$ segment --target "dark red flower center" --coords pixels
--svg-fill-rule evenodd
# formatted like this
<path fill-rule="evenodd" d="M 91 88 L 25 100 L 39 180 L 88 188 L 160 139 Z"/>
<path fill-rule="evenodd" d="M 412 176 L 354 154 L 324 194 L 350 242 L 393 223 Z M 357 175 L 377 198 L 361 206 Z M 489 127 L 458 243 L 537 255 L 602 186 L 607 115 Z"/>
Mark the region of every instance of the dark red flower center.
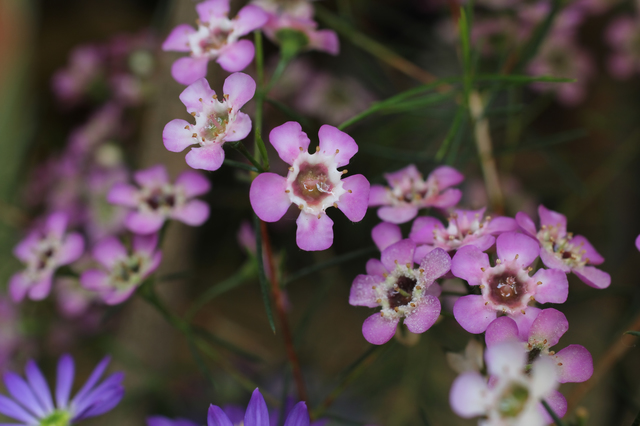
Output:
<path fill-rule="evenodd" d="M 526 283 L 522 282 L 511 272 L 506 271 L 502 274 L 493 276 L 488 284 L 491 298 L 496 304 L 505 305 L 511 307 L 519 305 L 522 297 L 526 291 Z"/>
<path fill-rule="evenodd" d="M 388 291 L 388 296 L 389 304 L 391 309 L 398 307 L 407 305 L 411 302 L 412 298 L 412 294 L 417 282 L 416 279 L 404 276 L 398 277 L 398 279 L 394 287 Z"/>
<path fill-rule="evenodd" d="M 173 208 L 175 205 L 175 195 L 172 193 L 165 193 L 159 189 L 154 191 L 145 199 L 145 203 L 153 210 L 157 210 L 162 207 Z"/>
<path fill-rule="evenodd" d="M 299 168 L 299 172 L 292 186 L 294 194 L 304 200 L 310 205 L 315 205 L 320 204 L 322 200 L 331 194 L 333 187 L 329 179 L 327 167 L 323 164 L 318 164 L 312 165 L 308 163 L 302 163 Z"/>

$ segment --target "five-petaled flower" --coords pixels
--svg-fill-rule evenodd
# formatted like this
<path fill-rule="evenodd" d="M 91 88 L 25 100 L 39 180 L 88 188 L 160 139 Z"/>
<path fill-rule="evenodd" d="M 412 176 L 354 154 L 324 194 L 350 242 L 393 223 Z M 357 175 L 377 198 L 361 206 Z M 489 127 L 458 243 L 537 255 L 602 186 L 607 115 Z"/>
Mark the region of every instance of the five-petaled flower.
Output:
<path fill-rule="evenodd" d="M 186 163 L 193 168 L 213 171 L 220 168 L 225 158 L 223 143 L 242 140 L 248 135 L 251 129 L 251 120 L 247 114 L 240 112 L 240 108 L 254 96 L 256 88 L 255 81 L 248 75 L 241 73 L 235 73 L 226 78 L 223 88 L 223 95 L 219 97 L 210 87 L 208 81 L 203 78 L 188 86 L 180 95 L 180 99 L 190 113 L 196 120 L 195 125 L 181 119 L 174 119 L 167 124 L 163 131 L 163 141 L 166 148 L 173 152 L 180 152 L 189 147 L 193 146 L 186 156 Z"/>
<path fill-rule="evenodd" d="M 130 297 L 137 287 L 141 285 L 146 278 L 157 269 L 163 256 L 157 249 L 158 237 L 156 233 L 151 235 L 133 235 L 132 253 L 129 253 L 120 240 L 114 237 L 108 237 L 97 244 L 92 251 L 93 258 L 98 261 L 104 269 L 89 269 L 82 274 L 80 280 L 84 288 L 97 292 L 106 304 L 113 305 L 121 303 Z"/>
<path fill-rule="evenodd" d="M 600 289 L 608 287 L 612 281 L 609 274 L 590 265 L 598 265 L 604 262 L 604 258 L 600 255 L 584 236 L 568 233 L 566 229 L 567 221 L 565 216 L 557 212 L 547 209 L 541 204 L 538 209 L 540 220 L 540 228 L 538 232 L 532 219 L 525 212 L 519 212 L 516 216 L 517 223 L 524 232 L 539 241 L 541 247 L 540 258 L 547 267 L 559 269 L 567 273 L 572 272 L 578 276 L 583 282 L 592 287 Z"/>
<path fill-rule="evenodd" d="M 417 334 L 425 332 L 432 326 L 440 315 L 441 307 L 438 297 L 440 289 L 438 285 L 433 285 L 436 279 L 440 278 L 450 270 L 451 258 L 443 249 L 435 249 L 425 256 L 417 269 L 413 264 L 415 243 L 408 238 L 390 245 L 382 251 L 381 260 L 370 259 L 366 265 L 367 275 L 358 275 L 353 282 L 348 303 L 355 306 L 382 307 L 381 311 L 372 315 L 365 320 L 362 329 L 365 339 L 373 344 L 384 344 L 393 337 L 400 319 L 404 317 L 404 323 L 410 331 Z"/>
<path fill-rule="evenodd" d="M 205 222 L 209 215 L 209 207 L 207 203 L 191 198 L 206 193 L 210 190 L 210 183 L 205 177 L 196 172 L 188 170 L 179 175 L 174 184 L 170 184 L 166 168 L 162 165 L 158 165 L 138 171 L 134 174 L 134 179 L 140 188 L 130 184 L 118 183 L 111 189 L 107 197 L 108 201 L 113 204 L 126 206 L 135 209 L 128 213 L 124 223 L 131 232 L 138 234 L 151 234 L 157 232 L 168 218 L 178 220 L 192 226 L 198 226 Z"/>
<path fill-rule="evenodd" d="M 214 58 L 224 70 L 231 72 L 241 71 L 252 61 L 255 54 L 255 48 L 252 42 L 248 40 L 239 40 L 239 38 L 262 26 L 267 22 L 268 16 L 261 8 L 253 5 L 248 5 L 242 8 L 234 19 L 229 19 L 229 0 L 209 0 L 197 4 L 196 8 L 199 18 L 197 22 L 198 30 L 186 24 L 182 24 L 176 27 L 169 35 L 162 46 L 163 50 L 168 51 L 189 52 L 191 56 L 181 58 L 175 61 L 171 70 L 172 75 L 177 82 L 187 85 L 206 76 L 208 62 Z"/>
<path fill-rule="evenodd" d="M 394 173 L 388 173 L 384 175 L 390 187 L 379 185 L 372 185 L 369 202 L 369 206 L 383 206 L 378 211 L 378 216 L 384 221 L 398 224 L 407 222 L 416 217 L 420 208 L 434 207 L 445 209 L 456 205 L 462 196 L 461 191 L 450 187 L 458 184 L 464 180 L 463 175 L 453 168 L 446 166 L 439 167 L 432 171 L 426 181 L 414 165 L 410 165 Z"/>
<path fill-rule="evenodd" d="M 494 267 L 490 265 L 488 255 L 476 247 L 471 245 L 460 248 L 452 259 L 451 271 L 454 276 L 465 280 L 472 286 L 479 286 L 482 295 L 472 294 L 459 298 L 454 305 L 453 312 L 458 323 L 467 331 L 475 334 L 484 332 L 489 324 L 495 319 L 498 313 L 502 313 L 514 319 L 519 324 L 532 322 L 535 316 L 528 312 L 539 309 L 528 305 L 533 301 L 544 303 L 564 303 L 568 295 L 568 281 L 566 275 L 560 269 L 540 269 L 531 277 L 529 265 L 538 257 L 540 250 L 537 241 L 523 234 L 507 232 L 498 236 L 496 246 L 498 258 Z"/>
<path fill-rule="evenodd" d="M 13 300 L 19 302 L 27 295 L 33 300 L 41 300 L 49 295 L 54 273 L 58 267 L 72 263 L 84 253 L 84 241 L 80 233 L 66 233 L 68 217 L 65 213 L 56 212 L 49 215 L 42 226 L 35 229 L 14 248 L 14 254 L 19 260 L 26 264 L 26 269 L 13 275 L 9 283 L 9 291 Z"/>
<path fill-rule="evenodd" d="M 315 153 L 309 154 L 308 149 L 310 141 L 297 122 L 288 122 L 271 130 L 269 138 L 281 159 L 290 165 L 287 178 L 271 173 L 262 173 L 252 182 L 250 190 L 250 199 L 253 209 L 259 218 L 266 222 L 277 222 L 286 212 L 292 203 L 297 205 L 301 211 L 297 221 L 297 230 L 296 239 L 298 247 L 306 251 L 325 250 L 333 244 L 333 222 L 324 211 L 329 207 L 337 207 L 353 222 L 361 221 L 366 213 L 370 187 L 368 180 L 362 175 L 355 175 L 341 179 L 346 170 L 338 171 L 338 167 L 346 166 L 358 149 L 356 142 L 348 135 L 332 126 L 324 125 L 319 129 L 319 145 Z"/>

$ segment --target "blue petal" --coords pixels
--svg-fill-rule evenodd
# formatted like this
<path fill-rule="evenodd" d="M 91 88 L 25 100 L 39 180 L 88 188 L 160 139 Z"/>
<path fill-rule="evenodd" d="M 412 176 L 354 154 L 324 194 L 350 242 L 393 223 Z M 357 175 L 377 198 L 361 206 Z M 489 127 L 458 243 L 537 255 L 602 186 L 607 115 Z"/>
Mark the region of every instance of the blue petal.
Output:
<path fill-rule="evenodd" d="M 265 400 L 257 388 L 256 388 L 253 393 L 247 408 L 244 420 L 244 426 L 269 426 L 269 415 Z"/>
<path fill-rule="evenodd" d="M 207 422 L 208 426 L 233 426 L 233 425 L 227 416 L 221 408 L 217 406 L 210 405 L 208 412 Z"/>
<path fill-rule="evenodd" d="M 298 402 L 289 414 L 287 418 L 284 426 L 309 426 L 310 420 L 307 408 L 305 402 Z"/>

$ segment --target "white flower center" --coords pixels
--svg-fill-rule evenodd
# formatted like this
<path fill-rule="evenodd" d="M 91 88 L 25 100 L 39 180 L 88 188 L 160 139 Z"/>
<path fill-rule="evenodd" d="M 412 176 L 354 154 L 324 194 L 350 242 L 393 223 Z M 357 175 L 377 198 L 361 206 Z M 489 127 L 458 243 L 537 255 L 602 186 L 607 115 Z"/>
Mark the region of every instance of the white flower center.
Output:
<path fill-rule="evenodd" d="M 403 265 L 397 264 L 394 270 L 386 277 L 384 282 L 375 286 L 375 290 L 378 297 L 377 302 L 382 307 L 381 316 L 389 318 L 401 318 L 411 313 L 418 305 L 426 289 L 424 284 L 423 273 L 420 269 L 413 269 L 412 264 Z"/>

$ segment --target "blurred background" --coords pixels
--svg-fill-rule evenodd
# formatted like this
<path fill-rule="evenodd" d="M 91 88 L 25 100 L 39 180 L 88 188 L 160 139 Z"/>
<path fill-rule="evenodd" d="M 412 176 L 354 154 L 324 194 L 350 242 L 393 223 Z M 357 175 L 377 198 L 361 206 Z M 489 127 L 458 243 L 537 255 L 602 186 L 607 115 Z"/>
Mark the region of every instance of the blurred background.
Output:
<path fill-rule="evenodd" d="M 507 216 L 523 210 L 535 216 L 538 203 L 569 216 L 569 231 L 586 236 L 606 259 L 601 268 L 612 275 L 612 285 L 603 291 L 588 287 L 571 274 L 569 300 L 559 307 L 571 324 L 557 348 L 579 343 L 591 351 L 596 366 L 606 358 L 611 367 L 588 386 L 567 384 L 560 389 L 591 425 L 630 425 L 640 409 L 640 349 L 635 337 L 622 335 L 640 316 L 640 291 L 637 269 L 640 256 L 633 243 L 640 230 L 640 120 L 640 22 L 634 2 L 597 0 L 563 4 L 553 27 L 530 59 L 521 54 L 539 23 L 552 12 L 552 3 L 488 0 L 474 5 L 472 36 L 475 74 L 530 73 L 578 79 L 562 86 L 478 84 L 488 103 L 487 114 Z M 101 151 L 100 162 L 113 157 L 132 170 L 162 162 L 174 177 L 186 167 L 183 154 L 170 153 L 162 146 L 162 128 L 173 118 L 189 118 L 178 98 L 184 87 L 172 80 L 169 69 L 179 55 L 160 51 L 160 44 L 175 25 L 196 20 L 193 0 L 0 0 L 0 283 L 21 267 L 10 251 L 53 196 L 66 203 L 64 194 L 78 184 L 76 178 L 65 181 L 48 165 L 73 138 L 97 139 L 118 145 L 118 151 Z M 213 336 L 207 351 L 196 348 L 145 301 L 135 297 L 122 305 L 107 308 L 97 304 L 77 315 L 62 314 L 55 295 L 42 302 L 25 301 L 16 307 L 5 300 L 0 308 L 1 370 L 21 370 L 27 358 L 35 358 L 51 378 L 60 353 L 73 353 L 83 378 L 106 352 L 114 357 L 112 369 L 125 371 L 126 399 L 112 412 L 85 424 L 140 425 L 151 414 L 187 417 L 204 424 L 207 404 L 247 403 L 253 385 L 259 385 L 273 407 L 293 386 L 281 336 L 271 332 L 254 272 L 242 284 L 206 303 L 193 320 Z M 364 354 L 368 357 L 326 413 L 332 424 L 425 425 L 472 425 L 478 421 L 458 419 L 449 409 L 448 392 L 456 373 L 447 363 L 445 353 L 462 351 L 472 337 L 447 316 L 416 341 L 393 341 L 373 353 L 361 333 L 362 321 L 372 312 L 348 305 L 349 287 L 369 257 L 378 257 L 369 232 L 379 221 L 373 209 L 356 225 L 334 211 L 327 212 L 335 222 L 335 243 L 328 251 L 313 253 L 300 251 L 294 243 L 295 211 L 269 227 L 289 303 L 291 322 L 313 408 L 319 406 Z M 360 33 L 438 78 L 463 75 L 452 11 L 456 5 L 439 0 L 328 0 L 316 3 L 320 27 L 338 29 L 342 49 L 338 56 L 306 51 L 292 62 L 265 105 L 265 132 L 297 115 L 315 145 L 320 124 L 337 125 L 373 104 L 421 83 L 360 42 Z M 455 97 L 423 98 L 373 116 L 347 129 L 361 147 L 348 171 L 365 174 L 372 183 L 384 183 L 383 174 L 414 163 L 425 176 L 438 164 L 447 163 L 465 173 L 463 207 L 479 208 L 489 203 L 469 119 L 452 126 L 459 106 Z M 206 197 L 212 209 L 210 220 L 198 229 L 171 222 L 163 247 L 165 259 L 158 274 L 157 291 L 175 313 L 183 314 L 198 297 L 245 266 L 249 256 L 237 236 L 243 222 L 251 221 L 247 173 L 226 167 L 208 175 L 214 188 Z M 110 65 L 92 65 L 91 52 L 77 53 L 81 45 L 110 51 Z M 115 89 L 126 102 L 116 113 L 105 108 L 104 101 Z M 90 78 L 77 92 L 55 75 L 65 68 L 78 85 L 86 73 Z M 227 74 L 210 64 L 208 77 L 212 88 L 219 90 Z M 265 40 L 267 74 L 275 68 L 278 47 Z M 286 168 L 271 149 L 272 170 L 283 174 Z M 246 2 L 231 0 L 233 12 Z M 241 162 L 236 152 L 227 151 L 228 157 Z M 243 110 L 253 114 L 252 101 Z M 252 64 L 245 72 L 255 76 Z"/>

